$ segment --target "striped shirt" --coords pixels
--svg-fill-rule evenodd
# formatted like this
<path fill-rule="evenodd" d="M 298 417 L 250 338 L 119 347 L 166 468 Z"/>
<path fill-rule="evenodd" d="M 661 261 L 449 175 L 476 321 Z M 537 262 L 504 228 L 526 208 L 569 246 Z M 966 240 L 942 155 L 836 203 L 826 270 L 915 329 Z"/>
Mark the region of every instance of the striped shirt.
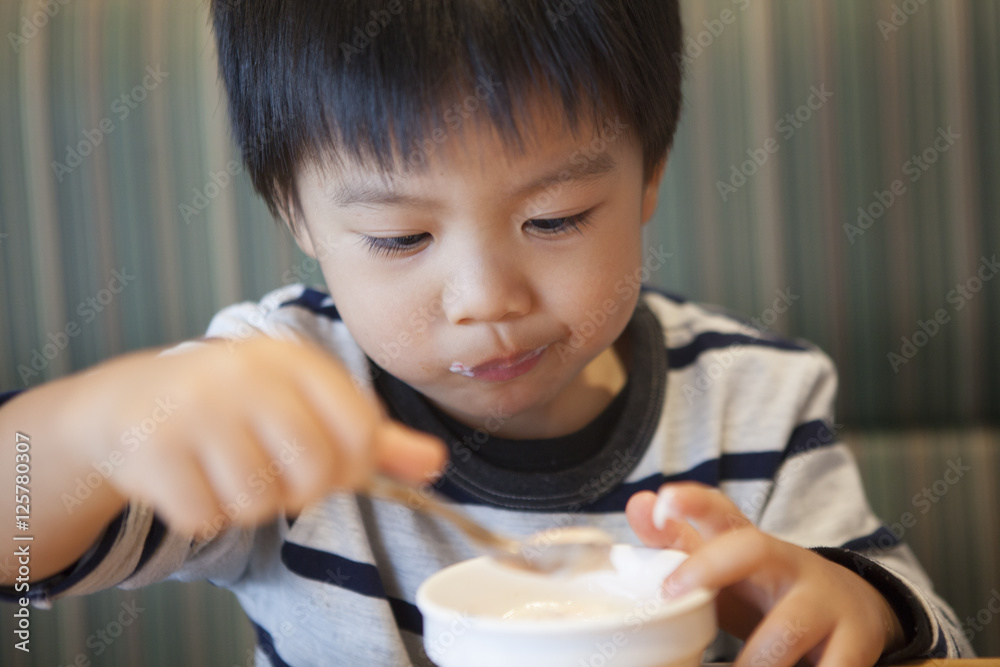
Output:
<path fill-rule="evenodd" d="M 639 544 L 624 516 L 625 503 L 637 490 L 657 490 L 664 482 L 692 480 L 718 487 L 762 530 L 850 568 L 876 587 L 896 610 L 907 636 L 907 647 L 885 659 L 973 655 L 952 610 L 939 598 L 909 549 L 875 517 L 867 504 L 855 460 L 838 436 L 832 412 L 837 381 L 832 361 L 814 345 L 756 330 L 721 310 L 645 289 L 629 324 L 628 388 L 604 442 L 588 443 L 590 453 L 555 468 L 513 469 L 480 454 L 505 416 L 491 414 L 481 427 L 459 437 L 419 393 L 375 365 L 355 343 L 328 295 L 302 285 L 289 285 L 269 293 L 260 303 L 246 302 L 223 309 L 212 320 L 206 334 L 234 345 L 258 335 L 319 345 L 344 362 L 359 387 L 377 394 L 393 417 L 448 442 L 451 456 L 437 489 L 480 522 L 504 532 L 524 535 L 564 526 L 589 525 L 605 530 L 621 543 Z M 310 506 L 293 519 L 282 516 L 254 528 L 231 529 L 200 542 L 168 529 L 146 504 L 132 501 L 70 572 L 31 587 L 40 607 L 61 596 L 87 593 L 114 586 L 134 588 L 162 580 L 206 580 L 234 591 L 257 632 L 257 665 L 427 665 L 448 643 L 423 635 L 422 618 L 414 603 L 417 587 L 434 571 L 480 554 L 453 526 L 399 504 L 338 492 Z M 741 643 L 722 632 L 706 654 L 706 660 L 732 660 Z M 284 452 L 259 476 L 280 476 Z M 179 354 L 204 342 L 188 341 L 164 353 Z M 288 457 L 296 455 L 296 443 L 286 443 Z"/>

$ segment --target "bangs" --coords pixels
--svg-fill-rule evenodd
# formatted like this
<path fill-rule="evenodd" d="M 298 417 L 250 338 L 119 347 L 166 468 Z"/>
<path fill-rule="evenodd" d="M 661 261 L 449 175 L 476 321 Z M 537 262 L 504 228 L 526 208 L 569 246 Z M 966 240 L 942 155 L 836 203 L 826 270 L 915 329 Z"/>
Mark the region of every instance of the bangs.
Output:
<path fill-rule="evenodd" d="M 428 153 L 470 123 L 492 126 L 508 153 L 523 154 L 532 137 L 530 108 L 542 97 L 562 112 L 565 126 L 575 135 L 588 120 L 597 130 L 605 118 L 621 115 L 643 148 L 644 171 L 647 176 L 668 150 L 679 116 L 681 73 L 679 51 L 681 28 L 676 1 L 628 2 L 506 0 L 389 2 L 302 0 L 239 2 L 213 0 L 213 19 L 234 136 L 254 185 L 274 215 L 289 214 L 289 198 L 297 204 L 294 175 L 307 163 L 345 168 L 352 163 L 383 176 L 426 169 Z"/>

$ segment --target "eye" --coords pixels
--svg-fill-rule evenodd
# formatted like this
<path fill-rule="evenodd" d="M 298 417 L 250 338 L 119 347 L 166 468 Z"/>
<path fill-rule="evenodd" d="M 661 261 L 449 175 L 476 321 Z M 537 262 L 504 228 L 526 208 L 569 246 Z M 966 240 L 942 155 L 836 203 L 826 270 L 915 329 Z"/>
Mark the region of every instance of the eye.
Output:
<path fill-rule="evenodd" d="M 584 212 L 568 217 L 549 219 L 533 219 L 526 222 L 525 225 L 530 225 L 542 235 L 547 236 L 554 236 L 574 232 L 580 232 L 581 228 L 589 224 L 594 208 Z"/>
<path fill-rule="evenodd" d="M 361 240 L 365 244 L 372 255 L 377 258 L 388 258 L 409 252 L 421 246 L 430 235 L 426 233 L 395 237 L 375 237 L 364 235 Z"/>

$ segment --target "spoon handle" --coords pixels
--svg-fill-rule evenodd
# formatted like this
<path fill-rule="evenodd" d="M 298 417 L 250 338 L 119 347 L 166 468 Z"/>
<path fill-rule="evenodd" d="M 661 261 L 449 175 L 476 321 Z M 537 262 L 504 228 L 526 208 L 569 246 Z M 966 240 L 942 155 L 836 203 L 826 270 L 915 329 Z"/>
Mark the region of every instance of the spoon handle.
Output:
<path fill-rule="evenodd" d="M 452 523 L 471 539 L 492 552 L 508 556 L 521 554 L 521 544 L 517 540 L 498 534 L 439 500 L 435 491 L 429 487 L 416 488 L 382 475 L 373 475 L 364 491 L 369 495 L 398 502 L 414 510 L 442 517 Z"/>

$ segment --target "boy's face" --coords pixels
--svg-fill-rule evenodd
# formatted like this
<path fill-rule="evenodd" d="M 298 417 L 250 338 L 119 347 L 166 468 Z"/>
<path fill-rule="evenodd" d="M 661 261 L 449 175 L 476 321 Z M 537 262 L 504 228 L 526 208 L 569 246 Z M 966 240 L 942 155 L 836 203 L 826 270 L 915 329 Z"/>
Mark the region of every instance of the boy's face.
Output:
<path fill-rule="evenodd" d="M 596 416 L 624 384 L 624 368 L 614 347 L 630 318 L 638 297 L 635 280 L 642 263 L 642 228 L 654 211 L 662 167 L 644 184 L 641 149 L 631 141 L 628 128 L 610 120 L 600 132 L 587 127 L 575 138 L 557 114 L 533 110 L 534 141 L 527 135 L 525 155 L 506 155 L 494 130 L 469 123 L 446 134 L 423 151 L 430 168 L 423 173 L 396 174 L 388 185 L 372 171 L 304 168 L 297 178 L 301 204 L 296 237 L 303 251 L 318 260 L 337 309 L 354 338 L 369 357 L 463 423 L 507 437 L 549 437 L 575 431 Z"/>

